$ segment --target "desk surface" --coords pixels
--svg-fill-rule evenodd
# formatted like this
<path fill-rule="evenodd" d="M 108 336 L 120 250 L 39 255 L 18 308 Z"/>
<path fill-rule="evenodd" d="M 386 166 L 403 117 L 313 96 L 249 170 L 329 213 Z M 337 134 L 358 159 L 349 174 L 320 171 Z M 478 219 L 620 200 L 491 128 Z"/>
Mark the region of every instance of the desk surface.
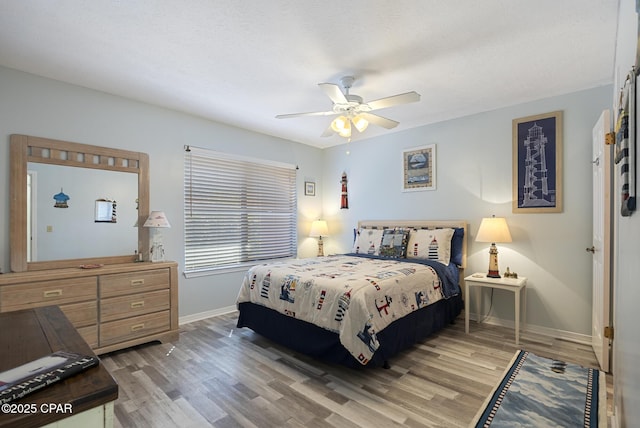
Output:
<path fill-rule="evenodd" d="M 64 350 L 89 355 L 95 355 L 66 317 L 56 305 L 38 308 L 0 313 L 0 372 L 10 369 L 57 351 Z M 45 413 L 38 411 L 34 414 L 7 414 L 0 411 L 0 426 L 35 427 L 54 422 L 117 399 L 118 395 L 118 385 L 104 366 L 100 364 L 79 374 L 39 390 L 22 398 L 14 403 L 35 404 L 38 410 L 42 404 L 60 404 L 71 403 L 73 413 Z"/>

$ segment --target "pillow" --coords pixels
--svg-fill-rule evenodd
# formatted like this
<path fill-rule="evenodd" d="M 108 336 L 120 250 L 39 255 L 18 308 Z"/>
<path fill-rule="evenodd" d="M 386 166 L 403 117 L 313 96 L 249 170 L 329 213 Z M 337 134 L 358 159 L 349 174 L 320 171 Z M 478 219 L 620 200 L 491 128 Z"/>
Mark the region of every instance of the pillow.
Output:
<path fill-rule="evenodd" d="M 411 231 L 407 248 L 407 258 L 414 258 L 427 259 L 437 261 L 448 266 L 451 256 L 451 243 L 454 230 L 450 228 L 444 228 L 442 229 L 415 229 Z"/>
<path fill-rule="evenodd" d="M 458 266 L 462 265 L 463 250 L 464 232 L 464 228 L 454 228 L 454 232 L 451 243 L 451 256 L 450 261 Z"/>
<path fill-rule="evenodd" d="M 409 230 L 401 229 L 386 229 L 383 233 L 379 252 L 381 256 L 392 258 L 402 258 L 406 257 L 407 241 L 409 233 Z"/>
<path fill-rule="evenodd" d="M 357 231 L 352 251 L 354 253 L 374 255 L 379 255 L 380 242 L 382 241 L 383 229 L 369 229 L 361 228 Z"/>

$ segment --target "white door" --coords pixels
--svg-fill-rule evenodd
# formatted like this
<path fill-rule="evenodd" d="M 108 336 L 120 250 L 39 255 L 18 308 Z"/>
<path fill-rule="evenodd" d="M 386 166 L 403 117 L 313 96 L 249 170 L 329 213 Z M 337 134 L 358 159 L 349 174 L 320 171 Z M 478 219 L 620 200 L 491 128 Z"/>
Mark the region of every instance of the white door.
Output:
<path fill-rule="evenodd" d="M 609 372 L 610 340 L 604 336 L 604 328 L 610 325 L 610 279 L 611 265 L 610 261 L 611 243 L 611 146 L 605 145 L 605 136 L 610 130 L 610 119 L 609 110 L 604 110 L 593 130 L 592 136 L 593 154 L 593 243 L 591 248 L 586 249 L 592 253 L 593 263 L 593 278 L 592 325 L 592 345 L 601 368 L 605 372 Z"/>

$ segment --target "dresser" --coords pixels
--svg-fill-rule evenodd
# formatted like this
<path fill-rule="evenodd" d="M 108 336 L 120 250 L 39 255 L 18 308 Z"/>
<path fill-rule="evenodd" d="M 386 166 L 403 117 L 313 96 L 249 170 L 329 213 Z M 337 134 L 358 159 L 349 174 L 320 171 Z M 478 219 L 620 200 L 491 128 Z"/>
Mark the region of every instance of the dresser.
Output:
<path fill-rule="evenodd" d="M 53 305 L 58 305 L 62 311 L 97 355 L 152 341 L 170 342 L 178 340 L 178 283 L 177 262 L 162 262 L 158 263 L 143 262 L 106 265 L 94 269 L 68 268 L 0 274 L 0 313 Z"/>

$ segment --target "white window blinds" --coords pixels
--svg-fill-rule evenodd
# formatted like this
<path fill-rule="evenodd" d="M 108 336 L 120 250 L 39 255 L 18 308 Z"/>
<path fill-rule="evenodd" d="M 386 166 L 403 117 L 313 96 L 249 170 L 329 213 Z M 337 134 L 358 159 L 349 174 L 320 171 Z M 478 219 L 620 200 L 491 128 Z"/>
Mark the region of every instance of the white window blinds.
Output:
<path fill-rule="evenodd" d="M 185 274 L 196 273 L 218 268 L 240 266 L 270 259 L 295 257 L 297 252 L 297 203 L 295 166 L 250 159 L 188 146 L 185 153 L 184 211 L 185 215 Z"/>

